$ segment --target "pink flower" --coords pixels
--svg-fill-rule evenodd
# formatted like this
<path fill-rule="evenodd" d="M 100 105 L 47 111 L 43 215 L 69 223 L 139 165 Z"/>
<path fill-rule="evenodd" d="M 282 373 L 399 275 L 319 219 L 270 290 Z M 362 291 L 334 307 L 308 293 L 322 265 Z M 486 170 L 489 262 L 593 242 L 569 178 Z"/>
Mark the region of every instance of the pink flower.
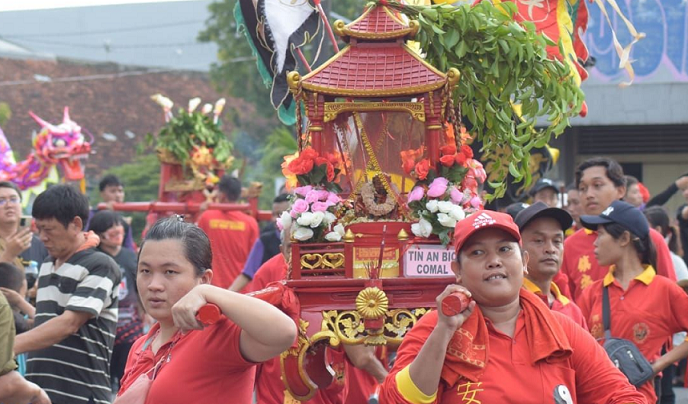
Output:
<path fill-rule="evenodd" d="M 326 200 L 327 202 L 333 204 L 329 206 L 331 206 L 341 202 L 341 198 L 335 193 L 333 192 L 329 192 Z"/>
<path fill-rule="evenodd" d="M 290 211 L 291 216 L 295 218 L 298 214 L 308 211 L 309 207 L 309 203 L 305 201 L 307 200 L 301 199 L 297 199 L 293 204 L 291 212 Z"/>
<path fill-rule="evenodd" d="M 454 203 L 459 204 L 461 203 L 464 197 L 463 193 L 455 187 L 452 187 L 450 194 L 451 198 L 451 199 Z"/>
<path fill-rule="evenodd" d="M 328 198 L 330 194 L 330 192 L 325 190 L 319 190 L 315 192 L 317 192 L 317 195 L 318 201 L 326 201 Z"/>
<path fill-rule="evenodd" d="M 325 212 L 328 208 L 330 205 L 326 202 L 322 202 L 318 201 L 311 204 L 311 211 L 314 212 Z"/>
<path fill-rule="evenodd" d="M 470 201 L 471 206 L 475 209 L 480 209 L 481 207 L 482 202 L 478 196 L 476 195 L 477 196 L 473 196 Z"/>
<path fill-rule="evenodd" d="M 305 201 L 311 204 L 318 201 L 320 195 L 320 191 L 316 190 L 310 190 L 305 196 Z"/>
<path fill-rule="evenodd" d="M 407 198 L 407 203 L 409 203 L 420 200 L 424 195 L 424 190 L 422 187 L 416 186 L 418 187 L 414 187 L 408 195 Z"/>
<path fill-rule="evenodd" d="M 448 186 L 448 180 L 443 177 L 437 177 L 430 185 L 428 189 L 427 195 L 430 197 L 439 197 L 443 195 L 446 191 Z"/>
<path fill-rule="evenodd" d="M 469 175 L 471 175 L 483 184 L 486 181 L 487 177 L 486 173 L 482 164 L 478 160 L 472 159 L 469 162 L 469 166 L 472 170 L 469 170 Z"/>
<path fill-rule="evenodd" d="M 295 188 L 294 191 L 295 194 L 300 195 L 305 197 L 313 188 L 312 186 L 308 185 L 309 186 L 304 186 Z"/>

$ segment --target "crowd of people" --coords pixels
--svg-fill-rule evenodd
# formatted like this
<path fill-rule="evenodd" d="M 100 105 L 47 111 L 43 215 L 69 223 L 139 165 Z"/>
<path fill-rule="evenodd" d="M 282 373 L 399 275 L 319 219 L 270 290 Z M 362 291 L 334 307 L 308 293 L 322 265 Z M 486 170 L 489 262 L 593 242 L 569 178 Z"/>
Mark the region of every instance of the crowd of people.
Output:
<path fill-rule="evenodd" d="M 345 345 L 325 350 L 335 380 L 306 402 L 314 404 L 403 403 L 676 403 L 672 388 L 686 368 L 688 319 L 688 267 L 688 173 L 652 197 L 640 181 L 625 174 L 616 160 L 594 157 L 577 166 L 574 183 L 564 189 L 550 179 L 540 179 L 531 189 L 529 203 L 519 202 L 499 211 L 481 210 L 457 222 L 451 247 L 457 255 L 451 267 L 457 279 L 437 299 L 438 306 L 449 293 L 463 293 L 472 300 L 462 312 L 451 316 L 434 310 L 420 318 L 397 349 Z M 280 404 L 297 402 L 284 385 L 279 355 L 294 345 L 298 331 L 293 319 L 270 304 L 245 294 L 286 278 L 291 258 L 289 228 L 278 230 L 272 222 L 260 229 L 254 217 L 239 211 L 204 210 L 193 224 L 177 214 L 151 224 L 137 247 L 129 221 L 111 208 L 125 199 L 123 182 L 111 174 L 100 181 L 99 194 L 107 209 L 92 209 L 87 197 L 68 185 L 53 185 L 34 199 L 29 220 L 22 216 L 21 191 L 12 183 L 0 181 L 0 403 L 186 403 L 191 402 Z M 635 384 L 622 365 L 611 361 L 604 344 L 613 338 L 627 340 L 649 364 L 650 376 Z M 220 202 L 236 203 L 241 196 L 241 181 L 225 175 L 218 184 Z M 273 220 L 289 209 L 288 194 L 279 194 L 272 203 Z M 223 315 L 217 322 L 205 323 L 196 314 L 210 304 Z M 674 216 L 662 206 L 679 191 L 686 200 Z"/>

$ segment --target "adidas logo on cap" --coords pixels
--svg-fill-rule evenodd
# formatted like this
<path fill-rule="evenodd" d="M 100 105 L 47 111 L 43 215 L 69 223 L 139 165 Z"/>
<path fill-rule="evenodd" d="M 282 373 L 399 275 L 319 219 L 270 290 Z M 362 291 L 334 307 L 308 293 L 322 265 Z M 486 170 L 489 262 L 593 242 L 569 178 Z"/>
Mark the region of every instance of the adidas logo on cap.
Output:
<path fill-rule="evenodd" d="M 475 218 L 473 223 L 473 227 L 477 229 L 484 226 L 489 225 L 496 223 L 496 220 L 492 218 L 492 217 L 485 213 L 481 213 L 480 215 Z"/>

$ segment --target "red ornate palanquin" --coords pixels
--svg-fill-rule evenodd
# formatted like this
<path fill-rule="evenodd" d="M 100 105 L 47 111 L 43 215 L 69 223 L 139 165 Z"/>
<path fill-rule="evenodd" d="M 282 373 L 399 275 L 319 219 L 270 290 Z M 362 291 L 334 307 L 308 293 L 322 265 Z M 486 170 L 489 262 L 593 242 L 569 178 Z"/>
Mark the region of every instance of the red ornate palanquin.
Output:
<path fill-rule="evenodd" d="M 229 211 L 243 211 L 253 216 L 258 220 L 272 220 L 271 211 L 258 211 L 258 200 L 261 184 L 252 182 L 248 190 L 247 197 L 248 203 L 214 203 L 210 202 L 211 197 L 206 190 L 206 185 L 191 177 L 180 163 L 161 160 L 161 170 L 158 194 L 158 200 L 149 202 L 134 202 L 116 203 L 111 207 L 117 211 L 144 212 L 155 213 L 155 218 L 160 218 L 175 214 L 184 214 L 190 222 L 195 222 L 201 210 L 201 204 L 208 201 L 206 209 Z M 107 209 L 106 205 L 102 203 L 98 205 L 98 209 Z M 221 170 L 216 174 L 221 177 L 225 172 Z"/>
<path fill-rule="evenodd" d="M 300 149 L 308 143 L 319 153 L 338 152 L 345 157 L 345 172 L 340 184 L 343 190 L 341 196 L 355 204 L 363 184 L 378 175 L 388 195 L 397 194 L 397 214 L 392 218 L 359 217 L 348 221 L 343 241 L 313 243 L 292 241 L 291 262 L 286 287 L 295 294 L 300 306 L 300 335 L 297 347 L 282 354 L 283 379 L 291 395 L 300 400 L 307 400 L 320 388 L 326 387 L 333 379 L 326 362 L 325 348 L 343 344 L 398 345 L 405 334 L 428 309 L 435 307 L 435 299 L 454 278 L 448 268 L 453 254 L 434 240 L 414 238 L 411 231 L 411 219 L 405 211 L 404 196 L 414 181 L 401 171 L 400 150 L 423 147 L 432 164 L 438 161 L 441 138 L 452 87 L 459 79 L 459 72 L 453 69 L 444 74 L 428 64 L 404 42 L 420 29 L 416 21 L 404 22 L 385 6 L 372 6 L 361 17 L 349 24 L 338 21 L 334 24 L 335 32 L 350 44 L 317 69 L 302 78 L 297 71 L 289 74 L 289 83 L 296 100 L 305 106 L 307 135 L 300 138 Z"/>

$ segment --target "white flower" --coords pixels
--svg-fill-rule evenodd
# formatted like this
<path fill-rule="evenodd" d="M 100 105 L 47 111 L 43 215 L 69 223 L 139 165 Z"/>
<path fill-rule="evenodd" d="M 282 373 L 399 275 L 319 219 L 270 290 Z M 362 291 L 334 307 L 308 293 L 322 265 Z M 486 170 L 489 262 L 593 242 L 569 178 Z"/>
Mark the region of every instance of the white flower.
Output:
<path fill-rule="evenodd" d="M 326 211 L 324 215 L 324 223 L 325 221 L 326 225 L 329 225 L 335 221 L 336 221 L 336 216 L 332 213 L 328 211 Z"/>
<path fill-rule="evenodd" d="M 310 226 L 313 220 L 313 215 L 315 215 L 311 212 L 304 212 L 298 217 L 297 222 L 297 224 L 301 226 Z"/>
<path fill-rule="evenodd" d="M 445 227 L 454 228 L 457 222 L 458 221 L 447 214 L 443 213 L 439 213 L 437 216 L 438 222 Z"/>
<path fill-rule="evenodd" d="M 343 225 L 341 224 L 336 224 L 338 225 L 334 226 L 333 231 L 337 232 L 339 235 L 343 237 L 345 234 L 345 229 Z"/>
<path fill-rule="evenodd" d="M 304 241 L 309 239 L 313 237 L 314 233 L 312 229 L 305 227 L 295 226 L 293 227 L 292 236 L 293 238 L 299 241 Z"/>
<path fill-rule="evenodd" d="M 334 231 L 328 233 L 324 236 L 327 241 L 336 242 L 340 241 L 342 237 L 338 232 Z"/>
<path fill-rule="evenodd" d="M 460 206 L 456 205 L 452 205 L 452 207 L 449 213 L 450 216 L 458 221 L 463 220 L 465 217 L 465 213 L 464 211 Z"/>
<path fill-rule="evenodd" d="M 430 201 L 426 203 L 426 207 L 429 211 L 433 213 L 437 212 L 438 208 L 438 201 L 436 200 L 430 200 Z"/>
<path fill-rule="evenodd" d="M 278 221 L 281 225 L 283 229 L 288 227 L 291 226 L 292 222 L 292 218 L 289 212 L 288 211 L 284 211 L 278 219 Z"/>
<path fill-rule="evenodd" d="M 199 97 L 195 97 L 195 98 L 189 100 L 188 108 L 188 112 L 191 113 L 195 111 L 195 110 L 201 102 L 201 100 Z"/>
<path fill-rule="evenodd" d="M 216 102 L 214 107 L 214 111 L 213 111 L 215 116 L 220 115 L 226 103 L 226 102 L 225 98 L 222 98 L 217 101 Z"/>
<path fill-rule="evenodd" d="M 432 233 L 432 224 L 423 218 L 421 218 L 418 223 L 412 224 L 411 229 L 414 235 L 425 238 L 429 237 Z"/>
<path fill-rule="evenodd" d="M 170 110 L 173 107 L 174 103 L 168 98 L 160 94 L 156 94 L 152 96 L 151 95 L 151 99 L 166 110 Z"/>
<path fill-rule="evenodd" d="M 209 103 L 206 103 L 202 108 L 202 112 L 203 114 L 207 114 L 210 113 L 213 109 L 213 105 Z"/>
<path fill-rule="evenodd" d="M 319 212 L 313 212 L 312 214 L 312 218 L 310 223 L 310 227 L 313 228 L 317 228 L 322 223 L 325 216 L 323 212 L 317 211 Z"/>
<path fill-rule="evenodd" d="M 437 203 L 437 204 L 439 211 L 443 213 L 449 213 L 453 205 L 454 204 L 450 201 L 441 201 Z"/>

